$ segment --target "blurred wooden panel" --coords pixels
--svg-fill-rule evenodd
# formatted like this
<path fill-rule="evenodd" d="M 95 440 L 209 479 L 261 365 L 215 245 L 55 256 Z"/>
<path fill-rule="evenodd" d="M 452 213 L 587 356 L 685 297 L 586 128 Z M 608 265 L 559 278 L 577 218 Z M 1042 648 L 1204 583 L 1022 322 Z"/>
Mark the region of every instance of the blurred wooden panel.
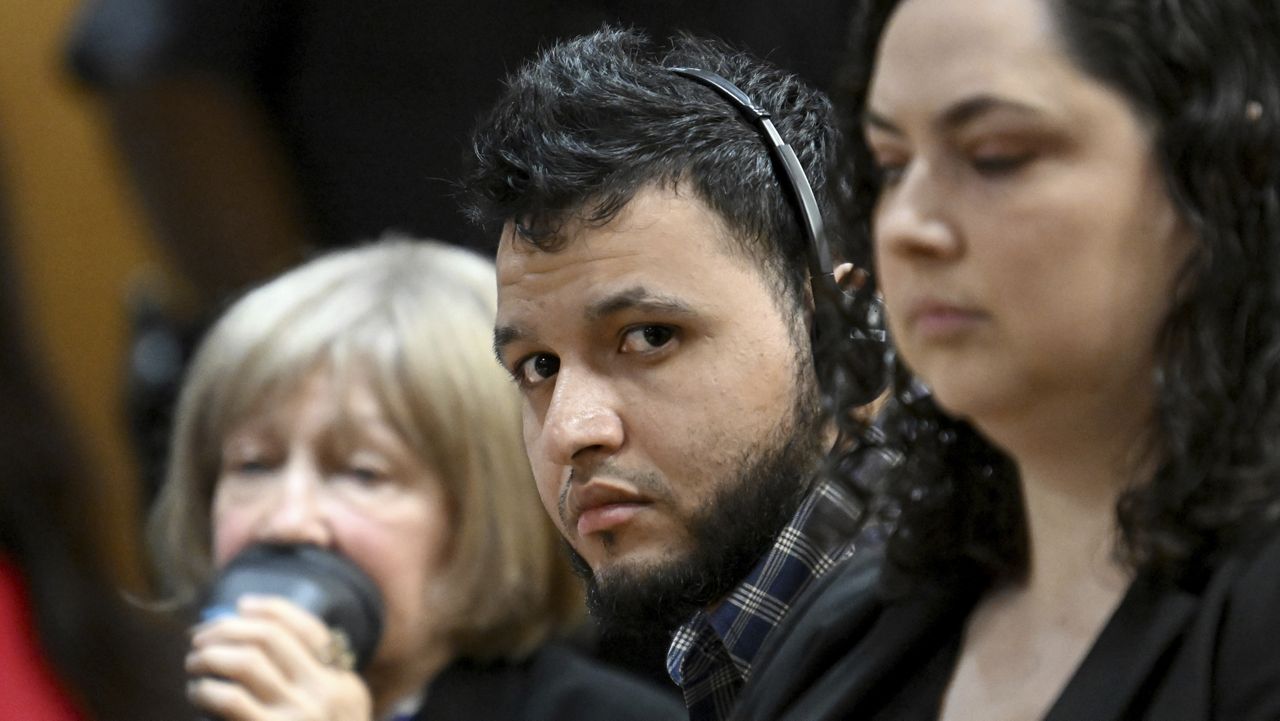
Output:
<path fill-rule="evenodd" d="M 157 252 L 148 239 L 144 221 L 117 165 L 106 129 L 91 99 L 77 90 L 63 67 L 62 43 L 79 4 L 74 0 L 0 0 L 0 185 L 5 186 L 19 269 L 23 272 L 26 306 L 36 331 L 35 345 L 76 427 L 91 467 L 85 477 L 102 479 L 102 489 L 88 489 L 85 501 L 98 507 L 117 573 L 132 586 L 140 579 L 138 563 L 136 468 L 126 444 L 122 386 L 126 323 L 122 302 L 130 281 L 142 267 L 157 263 Z"/>

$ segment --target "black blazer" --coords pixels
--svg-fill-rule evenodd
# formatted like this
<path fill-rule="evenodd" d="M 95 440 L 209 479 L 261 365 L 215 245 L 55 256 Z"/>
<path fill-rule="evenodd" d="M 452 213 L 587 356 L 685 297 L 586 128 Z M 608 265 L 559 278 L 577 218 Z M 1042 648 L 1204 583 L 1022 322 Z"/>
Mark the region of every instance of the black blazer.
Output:
<path fill-rule="evenodd" d="M 668 691 L 609 668 L 560 646 L 548 644 L 520 663 L 482 664 L 465 661 L 454 662 L 431 683 L 423 706 L 414 721 L 657 721 L 688 718 L 686 712 L 673 687 Z"/>
<path fill-rule="evenodd" d="M 1256 721 L 1280 719 L 1280 539 L 1274 538 L 1263 545 L 1229 555 L 1194 589 L 1139 575 L 1046 716 L 1044 721 Z M 868 554 L 829 574 L 792 612 L 787 623 L 776 632 L 740 696 L 734 718 L 738 721 L 853 719 L 869 721 L 935 721 L 959 652 L 965 622 L 984 589 L 963 579 L 890 600 L 879 585 L 881 558 Z"/>

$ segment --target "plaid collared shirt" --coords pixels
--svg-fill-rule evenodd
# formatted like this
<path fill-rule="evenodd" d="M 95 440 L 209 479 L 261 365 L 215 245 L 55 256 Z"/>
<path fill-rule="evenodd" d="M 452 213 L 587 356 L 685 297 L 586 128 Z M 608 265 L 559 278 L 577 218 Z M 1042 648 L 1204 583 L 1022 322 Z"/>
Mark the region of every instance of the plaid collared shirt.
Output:
<path fill-rule="evenodd" d="M 668 652 L 667 667 L 671 678 L 682 688 L 691 721 L 720 721 L 729 717 L 737 693 L 749 676 L 752 664 L 766 637 L 787 613 L 793 601 L 815 580 L 853 552 L 858 503 L 847 490 L 825 479 L 814 487 L 764 558 L 713 612 L 700 612 L 676 631 Z"/>

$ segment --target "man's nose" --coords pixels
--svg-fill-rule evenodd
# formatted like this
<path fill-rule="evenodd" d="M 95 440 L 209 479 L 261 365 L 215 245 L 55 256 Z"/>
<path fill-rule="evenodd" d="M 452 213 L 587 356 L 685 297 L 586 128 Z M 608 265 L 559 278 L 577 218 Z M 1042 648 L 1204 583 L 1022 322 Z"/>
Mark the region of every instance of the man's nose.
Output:
<path fill-rule="evenodd" d="M 543 421 L 542 437 L 548 459 L 559 465 L 570 466 L 584 454 L 597 452 L 607 456 L 622 446 L 625 436 L 623 422 L 617 411 L 617 401 L 608 380 L 586 369 L 566 368 L 562 366 L 557 376 L 554 390 Z"/>
<path fill-rule="evenodd" d="M 259 530 L 259 541 L 295 544 L 313 544 L 324 547 L 330 546 L 334 538 L 325 509 L 323 476 L 312 462 L 292 461 L 284 467 L 270 508 Z"/>

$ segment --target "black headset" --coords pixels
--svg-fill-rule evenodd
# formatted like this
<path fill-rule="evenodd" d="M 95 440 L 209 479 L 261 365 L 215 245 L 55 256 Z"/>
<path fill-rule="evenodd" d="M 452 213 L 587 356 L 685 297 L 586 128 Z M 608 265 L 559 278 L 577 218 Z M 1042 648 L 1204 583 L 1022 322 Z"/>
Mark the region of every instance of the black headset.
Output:
<path fill-rule="evenodd" d="M 832 256 L 821 213 L 811 184 L 792 147 L 783 140 L 766 109 L 756 103 L 732 82 L 713 72 L 691 67 L 670 67 L 669 71 L 712 89 L 738 109 L 747 121 L 758 129 L 781 172 L 777 174 L 783 185 L 789 188 L 794 207 L 809 242 L 808 262 L 810 269 L 810 285 L 815 301 L 822 295 L 844 295 L 843 302 L 853 303 L 859 315 L 866 315 L 867 331 L 856 328 L 850 329 L 851 338 L 870 344 L 884 360 L 886 335 L 882 325 L 883 313 L 879 299 L 873 293 L 844 293 L 834 281 Z M 867 402 L 879 392 L 873 389 Z M 883 375 L 883 367 L 877 371 Z"/>
<path fill-rule="evenodd" d="M 810 267 L 810 282 L 815 298 L 823 291 L 820 285 L 824 278 L 831 278 L 831 287 L 835 288 L 832 257 L 820 209 L 808 178 L 792 147 L 783 140 L 772 120 L 769 111 L 756 103 L 732 82 L 713 72 L 691 67 L 670 67 L 670 71 L 712 89 L 738 109 L 749 122 L 757 128 L 766 142 L 770 153 L 782 170 L 779 177 L 790 191 L 793 204 L 809 242 L 808 262 Z M 872 339 L 883 342 L 886 336 L 880 326 L 882 316 L 878 300 L 873 298 L 869 318 Z"/>
<path fill-rule="evenodd" d="M 780 178 L 786 181 L 782 184 L 789 188 L 812 252 L 808 253 L 812 284 L 818 283 L 820 277 L 832 277 L 832 258 L 819 206 L 807 176 L 794 151 L 782 138 L 772 121 L 769 111 L 754 102 L 737 86 L 722 76 L 705 70 L 687 67 L 671 67 L 669 71 L 710 88 L 730 102 L 760 131 L 772 156 L 782 168 Z"/>

